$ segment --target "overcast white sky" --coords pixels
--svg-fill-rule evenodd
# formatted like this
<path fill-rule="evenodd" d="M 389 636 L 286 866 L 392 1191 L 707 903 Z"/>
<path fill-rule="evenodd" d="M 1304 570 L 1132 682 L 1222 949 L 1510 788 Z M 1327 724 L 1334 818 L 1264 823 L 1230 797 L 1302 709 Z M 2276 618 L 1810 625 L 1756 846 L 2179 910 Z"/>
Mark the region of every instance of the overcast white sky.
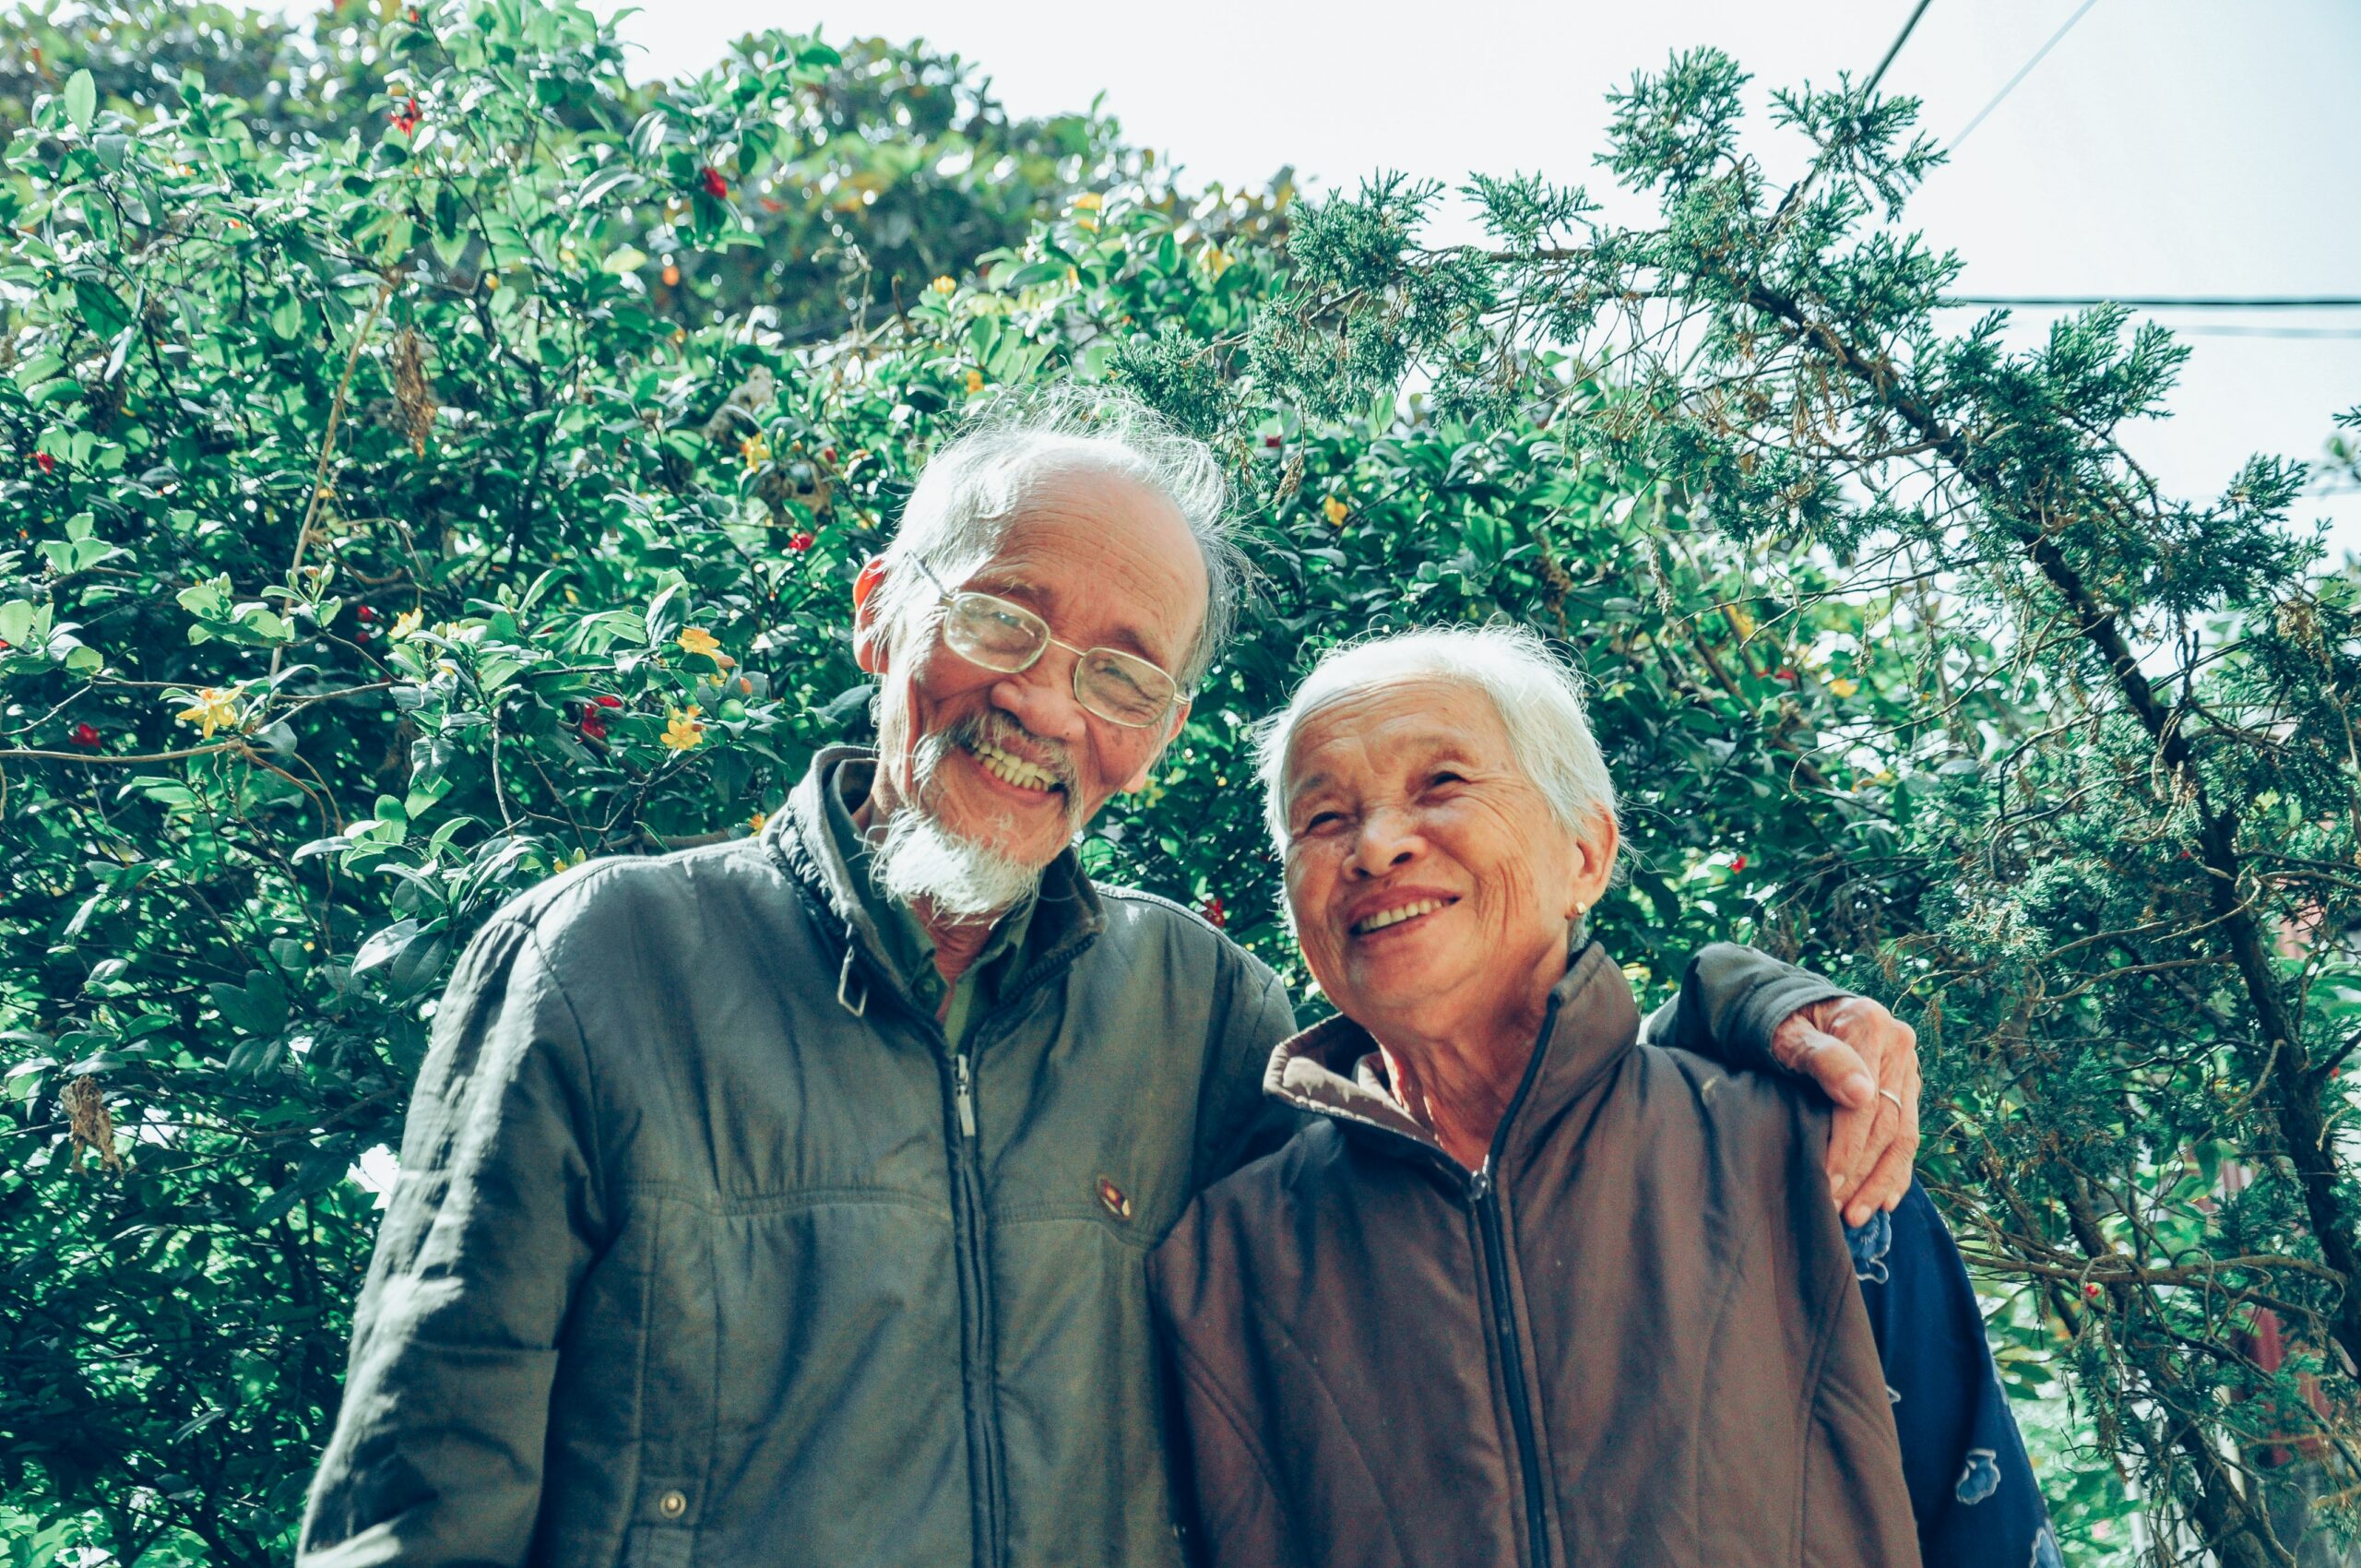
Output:
<path fill-rule="evenodd" d="M 1607 90 L 1682 47 L 1716 43 L 1755 74 L 1754 90 L 1872 70 L 1909 13 L 1914 0 L 1655 0 L 1608 6 L 1584 0 L 1328 6 L 1199 0 L 1186 6 L 996 5 L 944 0 L 664 0 L 622 22 L 647 73 L 672 76 L 708 65 L 733 35 L 762 27 L 929 41 L 979 64 L 1017 113 L 1080 109 L 1100 91 L 1133 141 L 1168 152 L 1201 180 L 1258 184 L 1287 161 L 1315 189 L 1390 167 L 1455 183 L 1469 171 L 1533 171 L 1596 186 Z M 1967 259 L 1964 291 L 1997 294 L 2361 294 L 2361 6 L 2345 0 L 2096 0 L 2088 13 L 1930 180 L 1907 220 Z M 2138 433 L 2133 449 L 2183 495 L 2214 495 L 2251 451 L 2316 458 L 2336 411 L 2361 403 L 2361 310 L 2336 312 L 2158 313 L 2172 326 L 2343 331 L 2345 337 L 2199 336 L 2171 419 Z M 1949 143 L 2075 11 L 2082 0 L 1934 0 L 1883 84 L 1925 100 L 1925 127 Z M 2308 497 L 2297 517 L 2331 520 L 2337 546 L 2361 552 L 2361 494 Z M 1794 160 L 1793 144 L 1766 136 L 1760 148 L 1780 171 Z M 2020 313 L 2028 336 L 2047 317 Z"/>

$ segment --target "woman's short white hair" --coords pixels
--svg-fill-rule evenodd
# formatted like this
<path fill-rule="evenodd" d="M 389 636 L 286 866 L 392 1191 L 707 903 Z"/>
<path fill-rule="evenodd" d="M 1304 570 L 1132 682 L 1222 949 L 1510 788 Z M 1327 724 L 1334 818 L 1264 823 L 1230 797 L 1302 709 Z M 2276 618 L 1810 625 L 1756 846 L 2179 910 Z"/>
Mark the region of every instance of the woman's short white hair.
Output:
<path fill-rule="evenodd" d="M 1288 752 L 1296 731 L 1315 710 L 1337 699 L 1367 689 L 1423 677 L 1462 682 L 1487 695 L 1503 721 L 1516 764 L 1545 797 L 1557 819 L 1580 840 L 1590 841 L 1601 813 L 1612 821 L 1617 807 L 1613 782 L 1588 723 L 1581 674 L 1552 654 L 1540 637 L 1525 627 L 1496 624 L 1427 628 L 1341 645 L 1323 653 L 1295 691 L 1285 709 L 1260 728 L 1256 739 L 1257 773 L 1265 791 L 1266 820 L 1275 846 L 1283 852 L 1287 842 L 1285 797 Z"/>
<path fill-rule="evenodd" d="M 944 583 L 955 586 L 991 558 L 1031 493 L 1043 480 L 1082 469 L 1120 474 L 1167 498 L 1180 515 L 1202 552 L 1209 587 L 1200 633 L 1172 673 L 1185 693 L 1201 680 L 1234 625 L 1245 572 L 1245 560 L 1233 540 L 1226 477 L 1217 456 L 1206 444 L 1182 432 L 1134 396 L 1113 386 L 1064 383 L 1003 396 L 984 409 L 926 462 L 883 559 L 888 570 L 877 591 L 880 617 L 900 636 L 913 628 L 936 594 L 923 572 L 893 569 L 918 556 Z"/>

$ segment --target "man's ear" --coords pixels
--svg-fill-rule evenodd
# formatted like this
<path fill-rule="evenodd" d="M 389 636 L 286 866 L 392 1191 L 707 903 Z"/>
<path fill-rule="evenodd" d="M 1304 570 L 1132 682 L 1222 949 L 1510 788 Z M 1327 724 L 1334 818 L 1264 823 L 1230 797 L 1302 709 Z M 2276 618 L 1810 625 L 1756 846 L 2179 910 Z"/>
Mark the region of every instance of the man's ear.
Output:
<path fill-rule="evenodd" d="M 1157 763 L 1185 724 L 1192 704 L 1185 699 L 1179 706 L 1168 728 L 1135 774 L 1121 786 L 1121 793 L 1137 794 L 1145 788 Z"/>
<path fill-rule="evenodd" d="M 873 594 L 884 578 L 885 567 L 882 557 L 872 557 L 862 564 L 853 585 L 855 652 L 858 667 L 865 673 L 877 676 L 886 672 L 891 645 Z"/>

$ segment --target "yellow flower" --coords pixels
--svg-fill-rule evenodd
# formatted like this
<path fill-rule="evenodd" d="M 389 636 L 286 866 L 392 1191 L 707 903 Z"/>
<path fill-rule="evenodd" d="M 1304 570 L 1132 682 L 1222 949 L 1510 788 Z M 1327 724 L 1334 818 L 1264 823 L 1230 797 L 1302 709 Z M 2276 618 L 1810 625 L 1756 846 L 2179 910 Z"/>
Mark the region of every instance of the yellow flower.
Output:
<path fill-rule="evenodd" d="M 1332 527 L 1341 528 L 1348 514 L 1348 507 L 1341 498 L 1331 496 L 1323 501 L 1323 511 Z"/>
<path fill-rule="evenodd" d="M 177 715 L 177 722 L 198 725 L 203 738 L 209 740 L 219 729 L 235 729 L 240 719 L 237 688 L 205 687 L 199 690 L 189 706 Z"/>
<path fill-rule="evenodd" d="M 1849 698 L 1855 695 L 1858 690 L 1858 683 L 1850 678 L 1838 678 L 1829 683 L 1830 689 L 1838 698 Z"/>
<path fill-rule="evenodd" d="M 772 454 L 770 446 L 764 435 L 758 434 L 742 439 L 741 443 L 741 452 L 745 467 L 753 469 L 769 460 Z"/>
<path fill-rule="evenodd" d="M 945 275 L 935 278 L 930 286 L 936 294 L 947 296 L 955 292 L 957 285 L 952 277 Z"/>
<path fill-rule="evenodd" d="M 680 633 L 677 639 L 678 646 L 687 654 L 715 656 L 720 646 L 718 639 L 710 633 L 703 628 L 691 626 Z"/>
<path fill-rule="evenodd" d="M 663 745 L 676 751 L 686 751 L 698 745 L 704 734 L 704 727 L 690 712 L 668 707 L 668 725 L 660 739 Z"/>
<path fill-rule="evenodd" d="M 750 818 L 748 826 L 750 835 L 758 836 L 764 831 L 767 821 L 767 814 L 756 811 Z"/>
<path fill-rule="evenodd" d="M 1750 637 L 1756 630 L 1756 623 L 1750 614 L 1743 608 L 1732 607 L 1728 612 L 1731 623 L 1741 637 Z"/>
<path fill-rule="evenodd" d="M 967 391 L 971 395 L 980 392 L 984 386 L 984 378 L 980 371 L 971 368 L 967 372 L 965 384 Z"/>
<path fill-rule="evenodd" d="M 1074 209 L 1079 211 L 1097 211 L 1102 206 L 1102 196 L 1095 192 L 1085 192 L 1076 196 L 1073 204 Z"/>
<path fill-rule="evenodd" d="M 398 641 L 404 640 L 416 634 L 421 628 L 422 622 L 422 612 L 413 609 L 398 614 L 389 635 L 392 640 Z"/>
<path fill-rule="evenodd" d="M 1200 261 L 1211 276 L 1217 279 L 1231 266 L 1234 258 L 1220 247 L 1208 241 L 1200 252 Z"/>

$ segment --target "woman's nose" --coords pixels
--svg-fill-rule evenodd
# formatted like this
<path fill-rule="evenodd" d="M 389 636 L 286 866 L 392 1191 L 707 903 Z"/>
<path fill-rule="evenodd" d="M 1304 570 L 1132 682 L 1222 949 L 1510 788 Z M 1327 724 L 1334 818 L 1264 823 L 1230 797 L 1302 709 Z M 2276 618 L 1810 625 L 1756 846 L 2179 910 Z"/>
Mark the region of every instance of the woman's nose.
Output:
<path fill-rule="evenodd" d="M 1413 861 L 1424 847 L 1414 814 L 1397 808 L 1386 807 L 1368 813 L 1355 839 L 1349 870 L 1356 874 L 1372 878 Z"/>

